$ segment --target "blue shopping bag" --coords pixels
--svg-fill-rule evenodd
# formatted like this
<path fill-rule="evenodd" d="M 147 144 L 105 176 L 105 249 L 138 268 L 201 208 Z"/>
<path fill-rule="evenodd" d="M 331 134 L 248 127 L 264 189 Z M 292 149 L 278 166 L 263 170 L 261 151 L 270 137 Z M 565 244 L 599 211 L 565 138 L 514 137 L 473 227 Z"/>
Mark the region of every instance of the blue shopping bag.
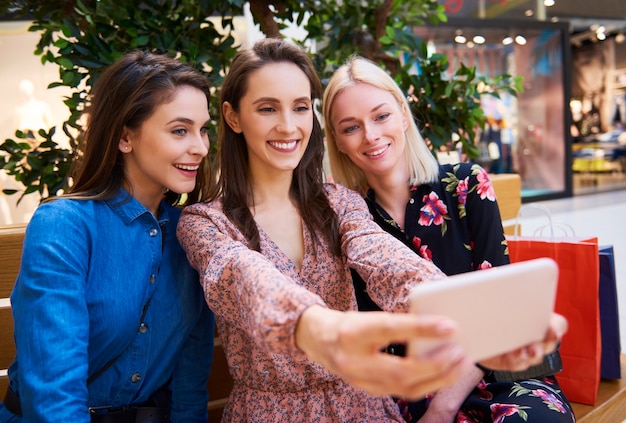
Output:
<path fill-rule="evenodd" d="M 613 245 L 599 247 L 599 297 L 602 353 L 601 354 L 601 378 L 606 379 L 617 379 L 621 378 L 620 356 L 621 351 L 619 321 L 618 304 L 616 284 L 616 278 Z"/>

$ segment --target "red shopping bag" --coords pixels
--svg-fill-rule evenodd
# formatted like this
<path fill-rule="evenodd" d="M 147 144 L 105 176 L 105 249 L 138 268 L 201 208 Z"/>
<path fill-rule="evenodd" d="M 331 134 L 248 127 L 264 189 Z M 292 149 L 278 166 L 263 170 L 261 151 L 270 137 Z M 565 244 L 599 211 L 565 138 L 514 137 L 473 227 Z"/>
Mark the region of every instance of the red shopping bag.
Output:
<path fill-rule="evenodd" d="M 564 393 L 570 401 L 591 405 L 595 403 L 600 380 L 601 350 L 601 334 L 598 293 L 599 285 L 599 251 L 597 238 L 586 238 L 567 237 L 563 238 L 545 237 L 521 237 L 516 236 L 507 238 L 511 263 L 542 257 L 550 257 L 559 264 L 559 280 L 555 308 L 556 312 L 565 316 L 569 324 L 568 332 L 564 336 L 561 343 L 560 352 L 564 368 L 556 377 Z"/>

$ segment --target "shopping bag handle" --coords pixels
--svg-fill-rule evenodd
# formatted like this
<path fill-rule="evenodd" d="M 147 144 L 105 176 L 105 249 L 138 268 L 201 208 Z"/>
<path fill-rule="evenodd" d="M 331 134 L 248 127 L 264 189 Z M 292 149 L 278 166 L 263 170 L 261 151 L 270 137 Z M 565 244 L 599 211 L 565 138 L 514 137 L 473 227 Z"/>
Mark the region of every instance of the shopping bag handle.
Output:
<path fill-rule="evenodd" d="M 545 206 L 538 204 L 534 204 L 525 204 L 521 206 L 516 217 L 514 225 L 514 237 L 522 236 L 518 231 L 520 225 L 520 221 L 522 217 L 523 211 L 532 208 L 542 211 L 548 221 L 548 226 L 550 229 L 550 237 L 553 238 L 552 221 L 552 217 L 549 209 Z"/>
<path fill-rule="evenodd" d="M 555 234 L 555 228 L 557 228 L 562 232 L 564 236 L 575 236 L 575 232 L 572 226 L 561 222 L 553 222 L 551 213 L 548 207 L 540 204 L 535 204 L 531 203 L 522 205 L 519 210 L 514 225 L 514 237 L 522 236 L 518 231 L 521 225 L 520 222 L 524 209 L 527 210 L 533 208 L 541 211 L 548 221 L 547 225 L 543 225 L 535 229 L 532 236 L 544 236 L 544 230 L 549 228 L 549 238 L 554 240 Z"/>

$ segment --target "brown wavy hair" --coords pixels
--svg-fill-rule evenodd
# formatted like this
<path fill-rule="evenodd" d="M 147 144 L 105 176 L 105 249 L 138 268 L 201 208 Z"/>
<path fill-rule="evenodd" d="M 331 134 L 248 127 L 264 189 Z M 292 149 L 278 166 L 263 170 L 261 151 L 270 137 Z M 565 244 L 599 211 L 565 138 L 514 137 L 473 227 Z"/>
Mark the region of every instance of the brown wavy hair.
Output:
<path fill-rule="evenodd" d="M 207 77 L 189 65 L 169 56 L 141 51 L 134 51 L 127 54 L 106 69 L 97 79 L 90 94 L 85 133 L 78 156 L 73 162 L 70 174 L 74 182 L 65 197 L 78 199 L 110 199 L 119 191 L 125 178 L 123 168 L 122 154 L 117 147 L 124 128 L 137 129 L 152 115 L 157 107 L 170 101 L 179 87 L 188 86 L 199 89 L 206 95 L 208 104 L 210 97 L 210 85 Z M 206 157 L 201 163 L 194 191 L 184 196 L 170 191 L 166 193 L 165 200 L 170 204 L 184 205 L 192 199 L 199 198 L 200 187 L 204 186 L 210 178 L 210 166 Z"/>
<path fill-rule="evenodd" d="M 202 196 L 209 201 L 222 197 L 224 214 L 234 223 L 247 239 L 252 249 L 260 252 L 260 238 L 257 226 L 250 210 L 253 204 L 252 186 L 248 172 L 249 159 L 244 135 L 234 132 L 225 120 L 222 113 L 218 130 L 218 161 L 219 175 L 216 185 L 208 186 Z M 323 183 L 323 162 L 324 151 L 323 132 L 317 116 L 313 112 L 313 130 L 307 147 L 300 162 L 294 171 L 289 193 L 314 241 L 314 249 L 320 244 L 316 234 L 321 233 L 330 246 L 332 252 L 337 255 L 341 254 L 337 216 L 330 205 Z M 288 62 L 297 65 L 307 77 L 310 83 L 312 100 L 321 99 L 322 87 L 311 59 L 300 47 L 285 40 L 276 38 L 266 38 L 255 43 L 251 48 L 240 50 L 233 59 L 230 69 L 221 87 L 220 106 L 229 101 L 236 113 L 240 108 L 240 101 L 246 93 L 253 72 L 269 64 L 281 62 Z"/>

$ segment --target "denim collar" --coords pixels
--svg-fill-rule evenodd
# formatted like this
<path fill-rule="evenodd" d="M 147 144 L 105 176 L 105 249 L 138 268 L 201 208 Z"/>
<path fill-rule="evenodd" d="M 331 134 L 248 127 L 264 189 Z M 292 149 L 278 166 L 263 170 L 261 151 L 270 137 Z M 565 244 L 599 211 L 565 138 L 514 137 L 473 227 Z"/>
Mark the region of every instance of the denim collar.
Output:
<path fill-rule="evenodd" d="M 124 223 L 128 225 L 141 216 L 147 214 L 154 219 L 154 217 L 151 212 L 126 190 L 120 187 L 120 190 L 111 198 L 105 201 L 112 211 L 117 214 Z M 161 201 L 158 212 L 159 216 L 158 222 L 160 226 L 168 223 L 169 219 L 168 209 L 163 201 Z"/>

